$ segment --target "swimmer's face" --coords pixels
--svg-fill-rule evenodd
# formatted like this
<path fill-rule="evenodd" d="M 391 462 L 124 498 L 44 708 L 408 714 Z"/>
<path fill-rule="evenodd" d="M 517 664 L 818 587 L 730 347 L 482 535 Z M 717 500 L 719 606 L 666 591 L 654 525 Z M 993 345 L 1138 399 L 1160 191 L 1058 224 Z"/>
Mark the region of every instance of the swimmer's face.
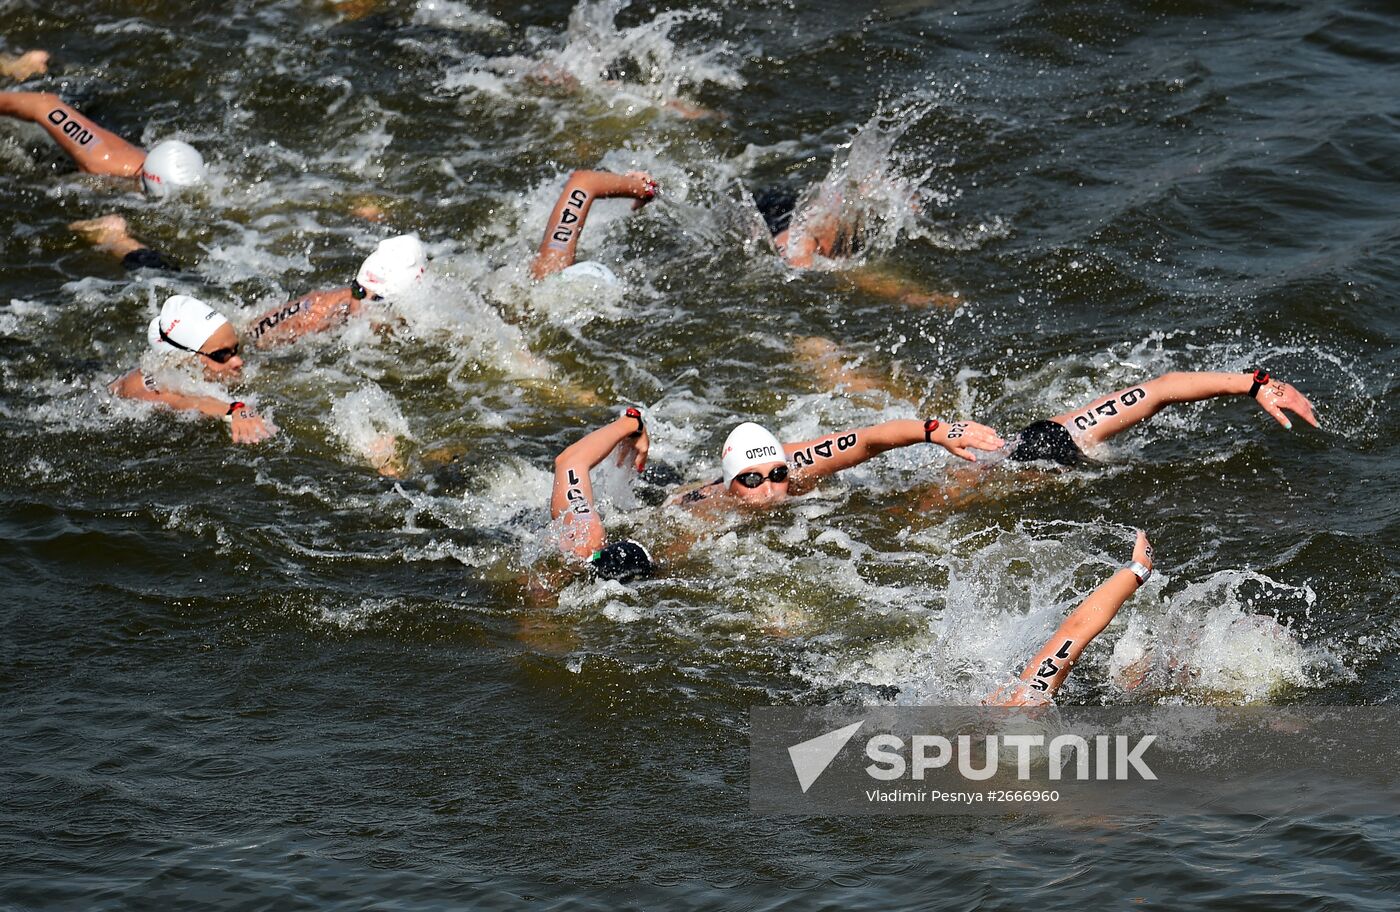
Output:
<path fill-rule="evenodd" d="M 747 504 L 757 505 L 780 502 L 788 497 L 790 475 L 786 461 L 774 461 L 749 467 L 734 477 L 728 487 L 729 492 Z M 745 482 L 758 482 L 756 486 L 750 488 Z"/>
<path fill-rule="evenodd" d="M 199 359 L 202 363 L 207 379 L 224 382 L 240 379 L 244 361 L 238 353 L 238 337 L 231 324 L 224 324 L 210 336 L 200 348 Z"/>

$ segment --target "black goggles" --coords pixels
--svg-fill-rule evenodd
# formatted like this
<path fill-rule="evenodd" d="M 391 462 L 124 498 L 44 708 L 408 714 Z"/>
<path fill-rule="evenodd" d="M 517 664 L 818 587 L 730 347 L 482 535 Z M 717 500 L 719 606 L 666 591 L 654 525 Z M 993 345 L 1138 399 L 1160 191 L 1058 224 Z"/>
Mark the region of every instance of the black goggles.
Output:
<path fill-rule="evenodd" d="M 177 349 L 200 355 L 220 364 L 226 363 L 234 357 L 238 355 L 240 346 L 236 344 L 230 347 L 221 348 L 210 352 L 206 352 L 185 346 L 177 342 L 172 338 L 158 325 L 158 335 L 161 340 Z"/>
<path fill-rule="evenodd" d="M 739 473 L 733 479 L 745 488 L 756 489 L 764 483 L 765 479 L 775 484 L 786 482 L 789 476 L 789 470 L 786 464 L 776 466 L 769 471 L 766 476 L 762 472 L 754 471 Z"/>
<path fill-rule="evenodd" d="M 373 300 L 381 300 L 382 296 L 376 294 L 371 296 L 366 288 L 356 280 L 352 280 L 350 287 L 351 296 L 356 300 L 363 300 L 369 297 Z"/>

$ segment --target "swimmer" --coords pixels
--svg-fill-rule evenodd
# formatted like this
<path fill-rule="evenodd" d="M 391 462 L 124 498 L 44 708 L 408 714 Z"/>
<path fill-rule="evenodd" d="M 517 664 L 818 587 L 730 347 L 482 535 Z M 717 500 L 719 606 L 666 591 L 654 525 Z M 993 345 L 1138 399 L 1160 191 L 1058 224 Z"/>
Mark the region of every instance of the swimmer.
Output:
<path fill-rule="evenodd" d="M 583 92 L 583 82 L 568 69 L 549 62 L 540 62 L 527 71 L 523 78 L 526 83 L 567 94 Z M 598 73 L 601 80 L 601 85 L 611 90 L 622 90 L 630 83 L 637 83 L 627 65 L 628 61 L 618 60 Z M 677 99 L 669 99 L 662 102 L 663 107 L 676 113 L 686 120 L 722 117 L 720 112 Z M 513 73 L 515 65 L 523 58 L 510 57 L 495 61 L 491 68 L 499 72 Z"/>
<path fill-rule="evenodd" d="M 613 285 L 617 279 L 605 265 L 590 261 L 576 263 L 576 252 L 583 228 L 594 200 L 600 198 L 633 198 L 633 211 L 643 207 L 657 195 L 657 182 L 644 172 L 629 172 L 620 176 L 610 172 L 577 170 L 571 174 L 550 216 L 542 243 L 531 267 L 531 274 L 537 280 L 559 272 L 567 277 L 593 277 Z"/>
<path fill-rule="evenodd" d="M 715 498 L 735 504 L 764 507 L 810 491 L 821 478 L 855 466 L 889 450 L 922 443 L 938 444 L 962 459 L 975 462 L 977 458 L 971 450 L 995 451 L 1006 444 L 992 428 L 968 421 L 946 423 L 935 419 L 924 420 L 898 419 L 796 443 L 781 444 L 766 428 L 751 422 L 742 423 L 729 434 L 722 449 L 722 478 L 673 495 L 671 503 L 690 505 Z"/>
<path fill-rule="evenodd" d="M 559 524 L 560 550 L 583 560 L 592 573 L 601 578 L 624 582 L 649 577 L 654 571 L 654 563 L 647 549 L 635 541 L 623 539 L 609 543 L 595 506 L 590 471 L 613 453 L 620 467 L 630 460 L 637 473 L 645 468 L 650 443 L 642 411 L 629 406 L 612 422 L 586 435 L 561 452 L 554 462 L 554 477 L 550 508 L 552 518 Z"/>
<path fill-rule="evenodd" d="M 156 144 L 147 152 L 98 125 L 51 93 L 21 92 L 0 92 L 0 114 L 37 123 L 68 153 L 83 172 L 139 179 L 146 192 L 153 197 L 166 198 L 183 189 L 204 183 L 208 176 L 201 153 L 180 140 L 166 140 Z"/>
<path fill-rule="evenodd" d="M 863 216 L 845 217 L 842 211 L 842 196 L 838 193 L 824 193 L 805 205 L 801 216 L 794 224 L 799 197 L 795 192 L 780 189 L 761 192 L 754 200 L 780 256 L 791 267 L 804 270 L 814 268 L 818 256 L 828 260 L 846 259 L 860 252 L 865 246 L 865 224 Z M 909 281 L 880 268 L 867 264 L 842 272 L 842 282 L 856 290 L 916 307 L 936 306 L 955 308 L 964 302 L 959 295 L 925 291 Z"/>
<path fill-rule="evenodd" d="M 47 73 L 50 54 L 46 51 L 36 49 L 28 51 L 18 55 L 0 53 L 0 75 L 17 82 L 22 82 L 33 76 Z"/>
<path fill-rule="evenodd" d="M 1000 688 L 984 701 L 984 705 L 1021 706 L 1044 702 L 1058 690 L 1088 644 L 1107 627 L 1122 606 L 1152 574 L 1153 551 L 1145 533 L 1139 529 L 1131 560 L 1088 596 L 1060 625 L 1043 647 L 1028 663 L 1020 676 L 1020 683 Z"/>
<path fill-rule="evenodd" d="M 100 250 L 119 259 L 123 267 L 129 271 L 145 268 L 173 271 L 178 268 L 163 255 L 135 239 L 131 234 L 126 219 L 119 214 L 110 214 L 96 219 L 71 222 L 67 227 Z"/>
<path fill-rule="evenodd" d="M 196 298 L 176 294 L 166 301 L 159 315 L 150 322 L 147 335 L 150 345 L 157 353 L 197 360 L 206 380 L 229 384 L 240 378 L 243 365 L 236 333 L 227 319 Z M 272 436 L 276 430 L 242 401 L 226 401 L 217 397 L 180 393 L 160 388 L 152 377 L 138 367 L 109 384 L 109 390 L 117 396 L 166 405 L 174 409 L 194 411 L 228 421 L 234 443 L 255 444 Z"/>
<path fill-rule="evenodd" d="M 1167 405 L 1235 395 L 1248 396 L 1286 429 L 1292 430 L 1292 422 L 1284 412 L 1294 412 L 1315 428 L 1319 427 L 1310 402 L 1297 389 L 1262 370 L 1239 372 L 1173 372 L 1095 399 L 1086 406 L 1029 425 L 1020 432 L 1008 457 L 1013 462 L 1052 461 L 1069 467 L 1086 460 L 1085 451 L 1151 417 Z"/>
<path fill-rule="evenodd" d="M 255 346 L 260 349 L 290 342 L 304 335 L 326 331 L 342 324 L 361 311 L 366 300 L 391 302 L 417 286 L 427 271 L 426 251 L 416 234 L 407 234 L 383 240 L 363 262 L 350 286 L 310 293 L 266 312 L 255 321 L 250 332 Z"/>

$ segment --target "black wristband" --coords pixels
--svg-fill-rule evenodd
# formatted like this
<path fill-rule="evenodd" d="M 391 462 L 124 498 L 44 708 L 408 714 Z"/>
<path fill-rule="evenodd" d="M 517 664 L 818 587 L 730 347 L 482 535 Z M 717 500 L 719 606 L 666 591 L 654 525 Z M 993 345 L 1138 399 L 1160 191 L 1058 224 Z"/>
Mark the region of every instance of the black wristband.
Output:
<path fill-rule="evenodd" d="M 940 426 L 940 422 L 936 419 L 929 419 L 924 421 L 924 431 L 925 441 L 929 443 L 933 443 L 932 436 L 933 432 L 937 430 Z"/>
<path fill-rule="evenodd" d="M 635 407 L 628 406 L 624 412 L 624 417 L 634 418 L 637 422 L 637 431 L 629 436 L 636 437 L 640 436 L 645 429 L 643 418 L 641 411 Z"/>
<path fill-rule="evenodd" d="M 1250 398 L 1256 397 L 1259 389 L 1270 382 L 1270 375 L 1262 369 L 1258 369 L 1253 372 L 1252 384 L 1248 394 Z"/>

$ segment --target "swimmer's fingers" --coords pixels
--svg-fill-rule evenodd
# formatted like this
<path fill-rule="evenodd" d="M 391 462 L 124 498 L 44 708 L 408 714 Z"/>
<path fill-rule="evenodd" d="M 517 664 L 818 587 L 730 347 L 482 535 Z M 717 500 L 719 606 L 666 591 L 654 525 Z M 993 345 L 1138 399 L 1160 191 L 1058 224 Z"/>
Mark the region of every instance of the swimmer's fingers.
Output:
<path fill-rule="evenodd" d="M 235 443 L 251 445 L 259 443 L 273 436 L 276 431 L 259 416 L 249 414 L 235 416 L 231 429 L 232 437 Z"/>
<path fill-rule="evenodd" d="M 659 185 L 648 173 L 641 171 L 632 171 L 623 175 L 632 183 L 631 194 L 635 199 L 632 207 L 633 211 L 638 210 L 654 199 L 659 189 Z"/>
<path fill-rule="evenodd" d="M 964 444 L 977 449 L 992 451 L 1005 446 L 1005 440 L 991 427 L 969 422 Z"/>
<path fill-rule="evenodd" d="M 1280 406 L 1294 412 L 1315 428 L 1321 427 L 1315 416 L 1313 408 L 1309 400 L 1291 384 L 1283 384 L 1283 392 L 1279 399 Z"/>
<path fill-rule="evenodd" d="M 1256 398 L 1261 407 L 1286 429 L 1291 430 L 1292 423 L 1283 410 L 1293 411 L 1314 427 L 1319 427 L 1310 402 L 1293 385 L 1275 380 L 1257 394 Z"/>
<path fill-rule="evenodd" d="M 1153 550 L 1145 531 L 1138 529 L 1132 559 L 1142 564 L 1150 569 L 1153 565 Z"/>
<path fill-rule="evenodd" d="M 962 459 L 973 462 L 977 462 L 977 457 L 967 448 L 949 444 L 947 448 L 950 453 Z"/>
<path fill-rule="evenodd" d="M 994 429 L 974 422 L 965 422 L 966 427 L 961 438 L 955 441 L 957 448 L 952 450 L 954 454 L 969 461 L 977 461 L 977 457 L 968 450 L 973 449 L 988 451 L 994 451 L 1005 446 L 1005 442 Z"/>
<path fill-rule="evenodd" d="M 650 440 L 647 432 L 644 427 L 641 433 L 634 443 L 634 448 L 636 453 L 636 457 L 634 465 L 635 469 L 639 474 L 645 470 L 646 463 L 649 453 Z"/>

